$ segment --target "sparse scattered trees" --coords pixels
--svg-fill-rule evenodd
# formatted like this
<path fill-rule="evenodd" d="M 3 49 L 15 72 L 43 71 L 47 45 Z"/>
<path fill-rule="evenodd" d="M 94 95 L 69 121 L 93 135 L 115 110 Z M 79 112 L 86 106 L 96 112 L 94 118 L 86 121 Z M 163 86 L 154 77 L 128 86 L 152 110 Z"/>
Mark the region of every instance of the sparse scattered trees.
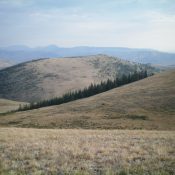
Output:
<path fill-rule="evenodd" d="M 80 99 L 92 96 L 109 90 L 114 88 L 119 87 L 126 84 L 146 78 L 148 75 L 147 70 L 139 72 L 136 71 L 132 74 L 126 75 L 120 76 L 122 77 L 117 77 L 113 80 L 108 79 L 107 81 L 103 81 L 99 84 L 92 84 L 91 82 L 90 86 L 85 88 L 81 90 L 76 90 L 72 92 L 69 92 L 65 94 L 61 97 L 58 97 L 51 99 L 38 102 L 29 104 L 29 105 L 20 106 L 18 110 L 16 111 L 24 111 L 28 110 L 35 109 L 48 106 L 57 105 Z"/>

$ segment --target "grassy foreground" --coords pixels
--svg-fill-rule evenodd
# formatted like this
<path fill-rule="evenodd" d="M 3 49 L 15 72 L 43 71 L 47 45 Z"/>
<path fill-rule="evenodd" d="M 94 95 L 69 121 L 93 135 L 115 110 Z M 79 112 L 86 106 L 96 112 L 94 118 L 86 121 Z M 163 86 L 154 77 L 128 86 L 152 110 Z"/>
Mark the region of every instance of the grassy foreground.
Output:
<path fill-rule="evenodd" d="M 134 174 L 171 175 L 175 174 L 175 131 L 149 131 L 139 130 L 135 131 L 123 130 L 78 130 L 64 129 L 60 130 L 44 129 L 32 129 L 10 128 L 0 128 L 0 174 L 11 174 L 15 175 L 26 174 L 54 174 L 52 175 L 61 174 L 118 174 L 122 175 L 129 174 Z"/>

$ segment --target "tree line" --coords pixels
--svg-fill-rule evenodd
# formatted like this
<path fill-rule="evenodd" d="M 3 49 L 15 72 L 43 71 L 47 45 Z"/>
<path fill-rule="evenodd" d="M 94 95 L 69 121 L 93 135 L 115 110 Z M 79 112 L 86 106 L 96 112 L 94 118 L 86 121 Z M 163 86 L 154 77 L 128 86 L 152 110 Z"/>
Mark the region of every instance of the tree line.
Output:
<path fill-rule="evenodd" d="M 143 79 L 149 76 L 146 70 L 138 72 L 136 70 L 134 73 L 127 75 L 123 74 L 121 77 L 117 77 L 113 80 L 108 79 L 107 81 L 102 81 L 101 83 L 97 84 L 92 84 L 92 83 L 87 87 L 81 90 L 77 90 L 70 92 L 66 93 L 62 96 L 60 97 L 56 97 L 48 100 L 44 100 L 39 102 L 33 103 L 28 104 L 30 105 L 25 105 L 21 106 L 21 104 L 19 108 L 17 111 L 23 111 L 41 108 L 42 107 L 57 105 L 58 105 L 76 100 L 89 97 L 118 87 Z"/>

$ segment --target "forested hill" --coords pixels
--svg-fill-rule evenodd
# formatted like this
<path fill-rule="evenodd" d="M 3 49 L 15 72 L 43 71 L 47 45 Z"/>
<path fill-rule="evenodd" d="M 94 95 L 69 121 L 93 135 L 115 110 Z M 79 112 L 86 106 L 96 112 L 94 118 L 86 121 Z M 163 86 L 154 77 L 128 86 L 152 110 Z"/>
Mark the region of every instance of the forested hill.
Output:
<path fill-rule="evenodd" d="M 16 111 L 23 111 L 41 108 L 41 107 L 45 107 L 49 106 L 58 105 L 73 101 L 80 99 L 86 98 L 97 94 L 102 93 L 115 88 L 135 82 L 148 77 L 147 69 L 143 71 L 139 72 L 136 71 L 132 74 L 126 75 L 124 74 L 120 77 L 119 78 L 117 77 L 112 80 L 108 79 L 107 81 L 99 83 L 100 84 L 92 84 L 85 88 L 81 90 L 81 89 L 71 92 L 65 93 L 63 96 L 59 97 L 55 97 L 55 98 L 42 101 L 34 103 L 28 104 L 27 104 L 23 106 L 20 105 L 19 109 Z M 152 76 L 153 74 L 149 75 Z"/>

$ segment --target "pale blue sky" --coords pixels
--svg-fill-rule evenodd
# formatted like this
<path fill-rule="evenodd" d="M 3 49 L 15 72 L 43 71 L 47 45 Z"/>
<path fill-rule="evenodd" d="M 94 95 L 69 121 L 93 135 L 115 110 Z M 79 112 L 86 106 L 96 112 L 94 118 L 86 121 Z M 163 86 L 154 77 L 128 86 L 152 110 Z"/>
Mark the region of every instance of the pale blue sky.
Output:
<path fill-rule="evenodd" d="M 23 44 L 33 47 L 38 46 L 45 46 L 51 44 L 55 44 L 59 46 L 69 47 L 76 46 L 95 46 L 145 48 L 151 48 L 166 51 L 175 52 L 175 0 L 0 0 L 0 46 L 16 45 Z"/>

